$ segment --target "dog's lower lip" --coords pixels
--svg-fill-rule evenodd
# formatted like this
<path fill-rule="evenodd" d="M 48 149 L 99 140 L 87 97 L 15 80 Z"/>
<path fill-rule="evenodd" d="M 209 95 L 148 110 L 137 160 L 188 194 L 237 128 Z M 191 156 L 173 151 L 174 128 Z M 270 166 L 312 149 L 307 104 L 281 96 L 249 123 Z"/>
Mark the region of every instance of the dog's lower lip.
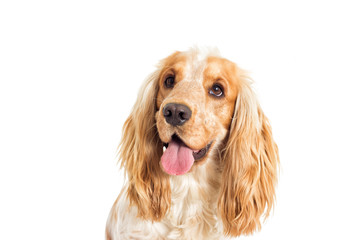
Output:
<path fill-rule="evenodd" d="M 212 144 L 212 142 L 211 142 L 207 145 L 205 145 L 207 146 L 203 148 L 198 151 L 194 152 L 193 153 L 193 154 L 195 161 L 198 160 L 202 158 L 206 155 Z"/>

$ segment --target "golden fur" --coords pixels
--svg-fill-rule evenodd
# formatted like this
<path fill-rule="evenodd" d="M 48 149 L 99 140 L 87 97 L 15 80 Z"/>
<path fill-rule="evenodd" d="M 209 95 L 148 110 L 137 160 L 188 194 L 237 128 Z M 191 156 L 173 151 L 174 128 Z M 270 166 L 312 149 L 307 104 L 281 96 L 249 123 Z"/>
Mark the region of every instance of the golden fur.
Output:
<path fill-rule="evenodd" d="M 158 70 L 149 77 L 141 88 L 138 98 L 129 117 L 125 122 L 120 149 L 121 166 L 125 168 L 128 179 L 127 185 L 114 204 L 107 223 L 107 239 L 179 239 L 218 239 L 222 236 L 238 236 L 242 234 L 249 234 L 261 227 L 260 219 L 263 214 L 267 217 L 273 206 L 277 179 L 277 171 L 279 160 L 277 147 L 273 139 L 270 124 L 260 107 L 255 95 L 250 86 L 251 82 L 244 71 L 240 69 L 233 63 L 210 52 L 204 54 L 196 48 L 186 52 L 176 52 L 159 63 Z M 202 159 L 196 161 L 189 172 L 181 176 L 171 176 L 164 172 L 160 164 L 160 159 L 163 152 L 163 143 L 169 142 L 173 134 L 179 135 L 186 145 L 192 149 L 200 149 L 213 142 L 207 155 Z M 185 104 L 192 110 L 192 118 L 182 126 L 175 127 L 167 124 L 161 110 L 169 102 Z M 218 99 L 208 93 L 215 82 L 224 87 L 224 96 Z M 175 86 L 171 89 L 165 88 L 163 83 L 168 75 L 175 76 Z"/>

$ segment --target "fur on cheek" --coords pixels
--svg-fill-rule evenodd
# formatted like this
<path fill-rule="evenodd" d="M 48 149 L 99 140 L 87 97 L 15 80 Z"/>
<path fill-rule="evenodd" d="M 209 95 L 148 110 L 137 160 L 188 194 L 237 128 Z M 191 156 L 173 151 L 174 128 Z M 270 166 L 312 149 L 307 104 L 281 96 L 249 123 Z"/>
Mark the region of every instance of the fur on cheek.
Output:
<path fill-rule="evenodd" d="M 174 132 L 169 130 L 169 126 L 166 123 L 164 117 L 160 116 L 159 110 L 156 114 L 155 118 L 156 120 L 156 127 L 160 138 L 162 142 L 167 143 L 171 141 L 172 136 Z"/>

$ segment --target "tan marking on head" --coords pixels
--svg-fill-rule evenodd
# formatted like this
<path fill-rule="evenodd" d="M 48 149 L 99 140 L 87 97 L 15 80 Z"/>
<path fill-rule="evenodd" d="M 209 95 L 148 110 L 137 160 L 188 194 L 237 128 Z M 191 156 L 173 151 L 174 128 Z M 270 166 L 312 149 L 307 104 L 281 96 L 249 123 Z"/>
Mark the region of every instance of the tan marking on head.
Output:
<path fill-rule="evenodd" d="M 209 95 L 207 99 L 207 105 L 209 109 L 213 109 L 217 117 L 223 125 L 224 128 L 228 129 L 230 124 L 238 91 L 240 87 L 240 83 L 238 75 L 241 70 L 232 62 L 226 59 L 217 57 L 209 57 L 207 62 L 207 66 L 204 72 L 204 88 L 210 90 L 215 83 L 220 84 L 223 88 L 223 92 L 224 96 L 219 98 L 214 97 Z"/>
<path fill-rule="evenodd" d="M 159 75 L 159 92 L 158 92 L 156 101 L 157 109 L 159 109 L 161 104 L 166 97 L 169 93 L 171 89 L 167 89 L 164 85 L 165 79 L 170 75 L 175 76 L 175 83 L 176 83 L 183 79 L 186 65 L 186 56 L 180 52 L 175 52 L 175 53 L 171 55 L 165 59 L 160 63 L 162 69 Z"/>

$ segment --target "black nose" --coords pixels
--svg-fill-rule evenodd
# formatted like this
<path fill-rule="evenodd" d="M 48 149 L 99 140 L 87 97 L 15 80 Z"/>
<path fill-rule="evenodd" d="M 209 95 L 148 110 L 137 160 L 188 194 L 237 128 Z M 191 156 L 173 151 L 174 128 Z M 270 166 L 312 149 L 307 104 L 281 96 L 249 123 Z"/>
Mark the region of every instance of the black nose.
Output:
<path fill-rule="evenodd" d="M 163 109 L 163 114 L 166 120 L 166 122 L 174 126 L 182 125 L 183 124 L 188 120 L 189 120 L 192 114 L 191 110 L 186 106 L 182 104 L 170 103 L 168 105 L 167 103 Z"/>

